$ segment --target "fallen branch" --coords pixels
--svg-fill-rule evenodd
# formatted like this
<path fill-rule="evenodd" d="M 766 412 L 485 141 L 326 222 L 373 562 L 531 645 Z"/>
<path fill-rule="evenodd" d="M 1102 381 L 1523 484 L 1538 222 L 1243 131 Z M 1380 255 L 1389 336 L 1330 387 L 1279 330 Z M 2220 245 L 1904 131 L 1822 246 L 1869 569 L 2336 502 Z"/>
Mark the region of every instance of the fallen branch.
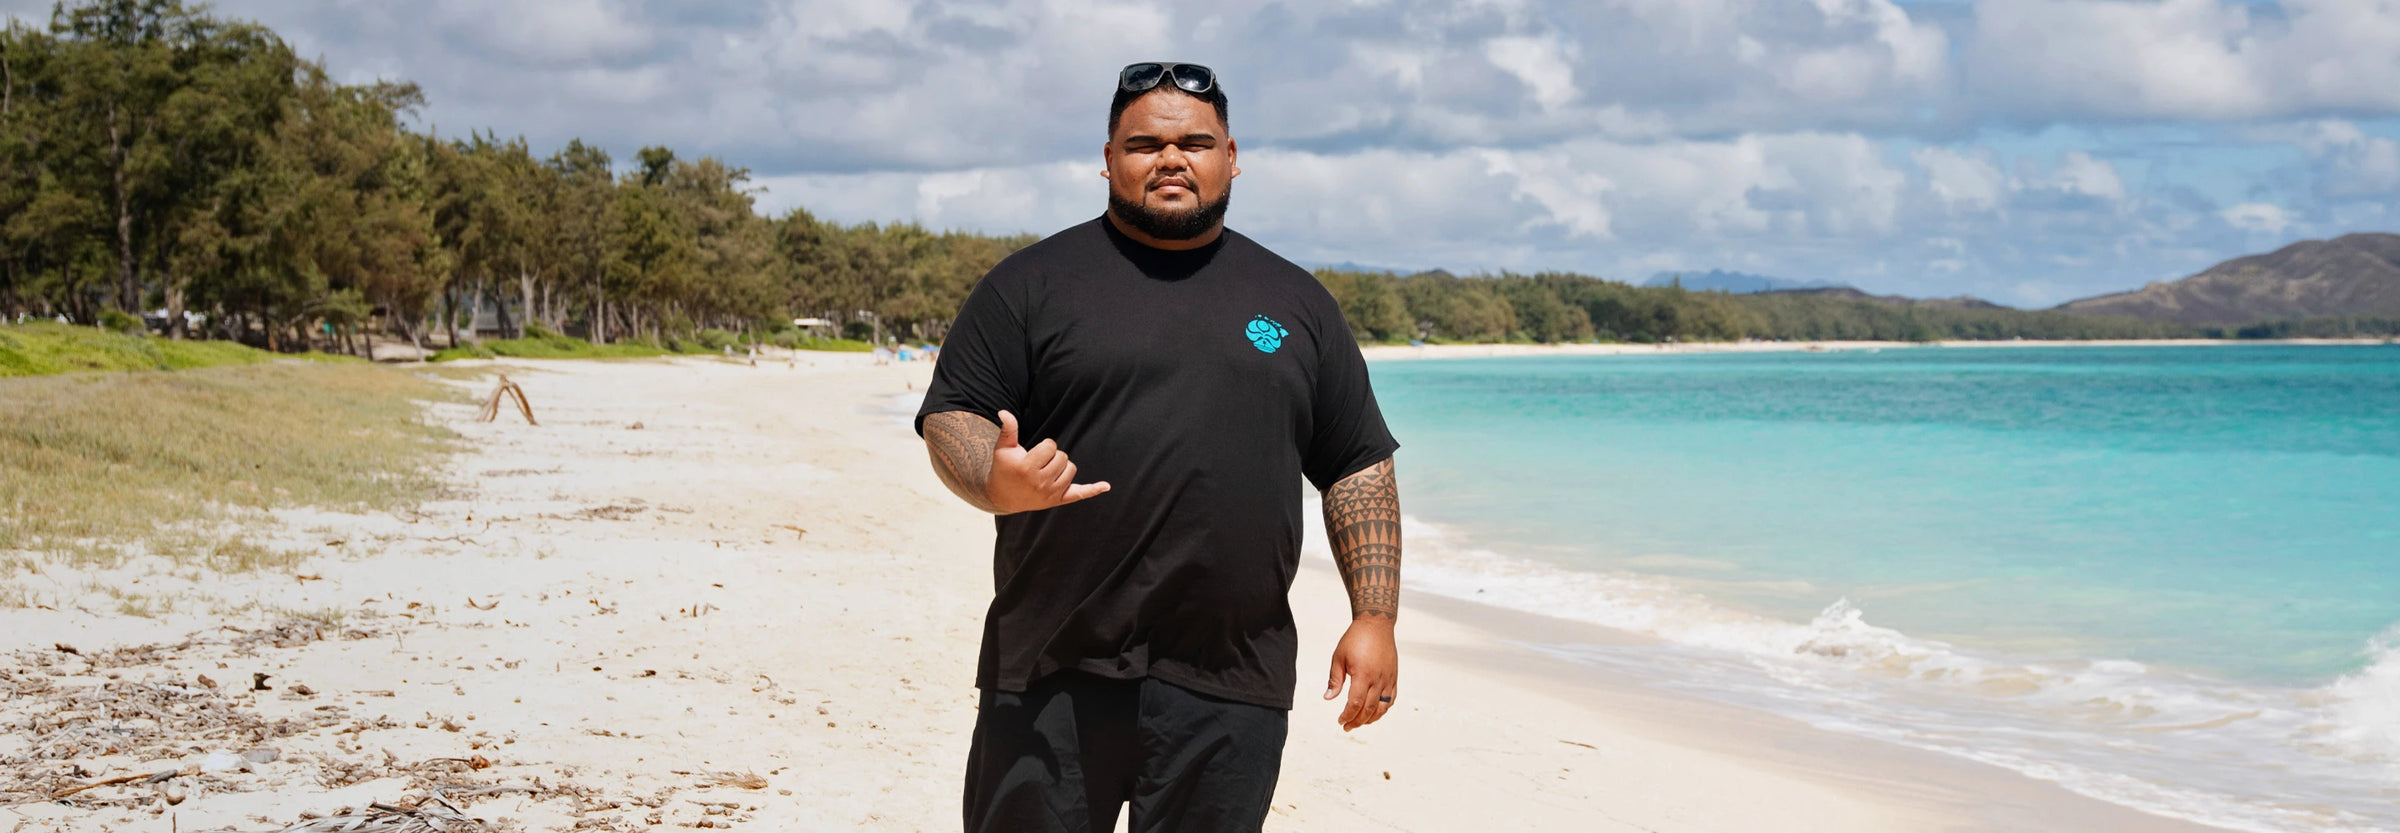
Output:
<path fill-rule="evenodd" d="M 93 789 L 101 787 L 138 781 L 158 783 L 186 774 L 179 770 L 167 770 L 156 773 L 140 773 L 114 777 L 58 791 L 52 795 L 52 800 L 60 800 Z"/>
<path fill-rule="evenodd" d="M 483 406 L 478 415 L 478 421 L 488 423 L 496 420 L 500 405 L 504 397 L 512 397 L 518 409 L 526 421 L 528 425 L 538 425 L 530 408 L 529 402 L 522 388 L 503 374 L 498 376 L 498 384 L 490 398 Z"/>

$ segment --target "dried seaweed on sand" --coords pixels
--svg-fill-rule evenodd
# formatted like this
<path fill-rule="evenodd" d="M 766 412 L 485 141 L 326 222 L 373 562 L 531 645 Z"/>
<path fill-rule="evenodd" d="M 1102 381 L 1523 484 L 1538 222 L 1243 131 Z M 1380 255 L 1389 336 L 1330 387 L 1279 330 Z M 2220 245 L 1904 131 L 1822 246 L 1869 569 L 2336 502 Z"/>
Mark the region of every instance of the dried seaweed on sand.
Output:
<path fill-rule="evenodd" d="M 373 804 L 362 810 L 314 819 L 281 829 L 275 833 L 485 833 L 496 829 L 482 820 L 470 817 L 437 794 L 424 801 L 411 804 Z"/>

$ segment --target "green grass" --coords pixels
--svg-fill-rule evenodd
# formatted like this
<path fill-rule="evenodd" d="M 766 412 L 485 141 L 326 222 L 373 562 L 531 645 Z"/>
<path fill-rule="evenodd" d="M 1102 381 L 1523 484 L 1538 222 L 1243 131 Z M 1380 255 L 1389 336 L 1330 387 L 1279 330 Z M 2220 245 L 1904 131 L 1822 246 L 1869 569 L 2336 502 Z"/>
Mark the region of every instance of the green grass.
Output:
<path fill-rule="evenodd" d="M 870 352 L 875 348 L 867 342 L 858 340 L 835 338 L 837 339 L 802 339 L 796 342 L 794 349 L 835 352 Z"/>
<path fill-rule="evenodd" d="M 239 532 L 242 522 L 256 523 L 258 510 L 311 505 L 351 511 L 397 508 L 427 498 L 440 487 L 429 465 L 449 444 L 450 433 L 421 422 L 421 400 L 457 395 L 407 371 L 360 364 L 274 363 L 162 373 L 76 374 L 0 379 L 0 511 L 0 551 L 105 567 L 138 550 L 229 573 L 288 567 L 306 554 L 280 551 L 254 543 Z"/>
<path fill-rule="evenodd" d="M 539 334 L 515 339 L 497 339 L 471 343 L 437 351 L 429 360 L 435 362 L 473 358 L 497 358 L 577 359 L 588 358 L 643 358 L 676 355 L 675 351 L 643 342 L 626 342 L 604 345 L 596 345 L 581 339 L 556 334 Z"/>
<path fill-rule="evenodd" d="M 285 358 L 299 358 L 323 362 L 347 362 L 359 360 L 317 353 L 285 356 L 226 341 L 182 341 L 51 322 L 36 322 L 0 327 L 0 377 L 149 370 L 178 370 L 263 363 Z"/>
<path fill-rule="evenodd" d="M 640 339 L 598 346 L 574 337 L 543 333 L 515 339 L 492 339 L 437 351 L 428 359 L 434 363 L 462 359 L 514 358 L 552 359 L 647 358 L 678 355 L 721 355 L 727 343 L 723 331 L 706 331 L 700 339 L 671 339 L 662 344 Z M 803 339 L 793 343 L 797 349 L 842 352 L 867 352 L 873 349 L 867 342 L 842 339 Z M 735 353 L 741 355 L 741 348 L 736 344 Z"/>

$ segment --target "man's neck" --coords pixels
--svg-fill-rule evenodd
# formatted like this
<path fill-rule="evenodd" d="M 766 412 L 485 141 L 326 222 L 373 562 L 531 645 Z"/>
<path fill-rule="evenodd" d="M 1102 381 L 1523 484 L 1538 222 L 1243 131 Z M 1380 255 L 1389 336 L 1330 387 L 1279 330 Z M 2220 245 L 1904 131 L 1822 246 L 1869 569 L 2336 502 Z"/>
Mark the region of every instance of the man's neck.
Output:
<path fill-rule="evenodd" d="M 1121 233 L 1131 240 L 1151 248 L 1169 251 L 1185 251 L 1201 248 L 1217 240 L 1223 232 L 1224 226 L 1221 221 L 1203 233 L 1192 238 L 1177 240 L 1160 239 L 1139 231 L 1119 218 L 1112 207 L 1105 214 L 1108 221 Z"/>

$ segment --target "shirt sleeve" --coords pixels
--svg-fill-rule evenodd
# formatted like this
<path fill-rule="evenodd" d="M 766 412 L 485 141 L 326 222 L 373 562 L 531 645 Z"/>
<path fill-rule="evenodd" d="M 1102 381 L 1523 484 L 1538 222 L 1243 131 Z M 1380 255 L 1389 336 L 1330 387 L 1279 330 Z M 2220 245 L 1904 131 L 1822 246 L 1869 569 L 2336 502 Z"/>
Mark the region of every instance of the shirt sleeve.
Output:
<path fill-rule="evenodd" d="M 935 370 L 923 403 L 915 418 L 915 430 L 922 436 L 924 419 L 931 414 L 953 411 L 970 412 L 997 423 L 1000 409 L 1022 413 L 1029 386 L 1028 347 L 1022 317 L 1009 305 L 996 281 L 988 276 L 969 293 L 939 351 Z"/>
<path fill-rule="evenodd" d="M 1400 446 L 1386 426 L 1371 387 L 1367 366 L 1355 339 L 1345 320 L 1337 313 L 1325 317 L 1329 322 L 1318 329 L 1326 334 L 1319 346 L 1319 364 L 1312 407 L 1313 426 L 1303 465 L 1303 473 L 1320 492 L 1327 489 L 1344 478 L 1390 457 Z"/>

